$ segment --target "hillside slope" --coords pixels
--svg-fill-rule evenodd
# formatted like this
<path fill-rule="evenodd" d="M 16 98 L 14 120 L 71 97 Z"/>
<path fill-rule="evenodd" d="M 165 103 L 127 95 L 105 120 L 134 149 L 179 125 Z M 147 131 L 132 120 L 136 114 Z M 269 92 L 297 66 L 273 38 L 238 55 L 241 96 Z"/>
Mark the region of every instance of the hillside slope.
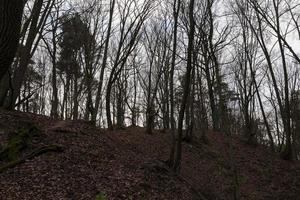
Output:
<path fill-rule="evenodd" d="M 0 175 L 0 199 L 96 199 L 96 195 L 105 196 L 109 199 L 178 199 L 182 200 L 189 199 L 233 199 L 234 186 L 237 182 L 235 193 L 242 199 L 288 199 L 295 200 L 300 199 L 300 163 L 282 161 L 276 156 L 271 156 L 270 152 L 262 146 L 252 147 L 244 144 L 236 138 L 232 140 L 232 153 L 229 153 L 226 139 L 221 134 L 209 133 L 209 144 L 205 145 L 198 143 L 184 144 L 182 172 L 181 176 L 174 176 L 166 168 L 162 161 L 168 158 L 170 139 L 169 134 L 157 131 L 154 135 L 146 135 L 143 128 L 133 127 L 120 131 L 107 132 L 99 130 L 84 121 L 57 121 L 46 117 L 25 113 L 0 111 L 0 145 L 2 153 L 13 134 L 14 135 L 21 131 L 28 130 L 36 132 L 30 139 L 29 143 L 15 159 L 22 159 L 25 161 L 12 168 L 5 169 Z M 62 148 L 62 152 L 45 152 L 29 159 L 28 155 L 32 155 L 35 150 L 54 145 Z M 0 168 L 7 165 L 10 161 L 3 158 L 0 162 Z"/>
<path fill-rule="evenodd" d="M 25 113 L 13 112 L 1 112 L 0 116 L 1 138 L 0 143 L 3 148 L 7 142 L 9 137 L 8 134 L 15 132 L 20 128 L 24 129 L 33 125 L 37 127 L 38 131 L 37 135 L 33 137 L 32 142 L 22 153 L 19 157 L 25 157 L 33 151 L 41 146 L 53 145 L 54 144 L 63 147 L 63 152 L 52 152 L 46 153 L 32 159 L 27 159 L 25 163 L 20 164 L 13 168 L 7 170 L 0 174 L 0 199 L 35 199 L 40 200 L 55 199 L 96 199 L 96 195 L 107 196 L 107 199 L 192 199 L 189 188 L 185 187 L 178 179 L 161 170 L 157 171 L 142 167 L 148 158 L 131 150 L 113 141 L 104 133 L 83 121 L 56 121 L 49 118 Z M 4 166 L 7 161 L 1 161 L 0 166 Z"/>
<path fill-rule="evenodd" d="M 230 144 L 230 149 L 226 137 L 219 133 L 208 133 L 208 139 L 209 143 L 206 145 L 196 142 L 190 144 L 184 143 L 183 147 L 182 176 L 192 187 L 203 195 L 208 199 L 218 199 L 227 200 L 234 199 L 234 193 L 239 199 L 252 200 L 266 200 L 270 199 L 283 200 L 300 200 L 300 161 L 295 161 L 291 162 L 280 159 L 278 155 L 273 155 L 265 146 L 251 146 L 244 143 L 238 138 L 233 138 Z M 145 155 L 150 155 L 154 159 L 166 160 L 168 157 L 169 135 L 157 132 L 154 136 L 143 134 L 143 129 L 135 129 L 126 130 L 122 132 L 118 131 L 114 132 L 113 137 L 125 146 L 134 148 L 136 152 L 141 152 Z"/>

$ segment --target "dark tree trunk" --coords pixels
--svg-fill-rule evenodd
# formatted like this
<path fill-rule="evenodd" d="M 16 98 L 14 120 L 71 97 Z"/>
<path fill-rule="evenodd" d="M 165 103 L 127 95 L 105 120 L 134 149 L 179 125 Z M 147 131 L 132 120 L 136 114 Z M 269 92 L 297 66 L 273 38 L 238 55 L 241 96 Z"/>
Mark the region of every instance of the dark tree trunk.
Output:
<path fill-rule="evenodd" d="M 40 15 L 43 8 L 43 6 L 44 0 L 36 0 L 33 7 L 32 12 L 32 18 L 30 24 L 29 30 L 24 49 L 20 55 L 20 62 L 18 68 L 15 70 L 13 78 L 13 92 L 11 93 L 12 97 L 9 99 L 11 100 L 7 106 L 10 109 L 14 109 L 15 104 L 20 92 L 24 79 L 27 69 L 32 57 L 34 50 L 35 52 L 36 46 L 34 46 L 34 42 L 41 26 L 43 26 L 44 21 L 43 21 L 47 12 L 46 11 L 49 7 L 50 6 L 50 2 L 48 2 L 42 17 L 40 20 Z"/>
<path fill-rule="evenodd" d="M 93 119 L 91 119 L 94 124 L 96 124 L 97 115 L 99 110 L 100 102 L 101 98 L 101 94 L 103 85 L 104 77 L 104 73 L 107 65 L 108 51 L 109 44 L 112 26 L 113 16 L 115 4 L 115 0 L 113 0 L 111 1 L 110 10 L 108 27 L 105 44 L 104 51 L 103 59 L 101 67 L 99 82 L 97 90 L 96 98 L 95 103 L 95 107 L 91 117 Z M 106 103 L 107 105 L 107 102 Z"/>
<path fill-rule="evenodd" d="M 176 145 L 176 135 L 175 131 L 176 127 L 174 107 L 175 107 L 174 102 L 174 74 L 176 62 L 177 42 L 178 22 L 179 13 L 181 5 L 181 0 L 174 0 L 173 10 L 174 24 L 173 43 L 173 49 L 171 65 L 169 82 L 170 92 L 170 114 L 171 130 L 172 142 L 169 161 L 169 166 L 173 166 L 174 162 L 174 158 Z"/>
<path fill-rule="evenodd" d="M 7 73 L 12 63 L 16 53 L 19 41 L 21 25 L 23 10 L 24 5 L 22 0 L 0 0 L 0 31 L 1 35 L 0 40 L 0 80 L 2 80 L 3 76 Z"/>
<path fill-rule="evenodd" d="M 176 152 L 175 150 L 173 169 L 175 172 L 179 173 L 181 164 L 182 150 L 182 143 L 183 127 L 184 115 L 187 103 L 188 97 L 190 93 L 191 74 L 193 66 L 192 65 L 192 59 L 194 47 L 195 24 L 194 17 L 194 0 L 190 0 L 189 9 L 189 17 L 190 25 L 188 46 L 187 57 L 187 68 L 185 77 L 184 88 L 181 106 L 180 108 L 178 124 L 178 132 L 176 140 Z"/>

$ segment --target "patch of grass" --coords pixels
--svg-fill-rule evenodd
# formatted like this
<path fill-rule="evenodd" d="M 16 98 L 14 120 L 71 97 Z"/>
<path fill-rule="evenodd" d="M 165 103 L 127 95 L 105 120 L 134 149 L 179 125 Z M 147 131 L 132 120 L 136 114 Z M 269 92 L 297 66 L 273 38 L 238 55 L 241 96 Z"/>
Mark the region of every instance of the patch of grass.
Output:
<path fill-rule="evenodd" d="M 105 192 L 101 192 L 96 196 L 96 200 L 107 200 L 107 196 Z"/>

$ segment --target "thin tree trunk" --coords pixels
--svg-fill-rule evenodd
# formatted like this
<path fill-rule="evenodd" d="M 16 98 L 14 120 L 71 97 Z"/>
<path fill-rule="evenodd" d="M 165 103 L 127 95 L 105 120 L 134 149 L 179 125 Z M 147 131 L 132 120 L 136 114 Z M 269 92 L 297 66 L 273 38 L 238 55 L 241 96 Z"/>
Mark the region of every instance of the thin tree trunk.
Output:
<path fill-rule="evenodd" d="M 193 66 L 192 65 L 192 61 L 194 45 L 195 24 L 194 17 L 194 0 L 190 0 L 189 7 L 189 13 L 190 29 L 189 34 L 188 49 L 187 54 L 188 52 L 187 59 L 187 68 L 185 77 L 184 88 L 181 106 L 180 108 L 178 124 L 178 132 L 176 142 L 176 149 L 175 153 L 174 160 L 173 170 L 178 173 L 179 173 L 181 165 L 182 149 L 182 143 L 183 127 L 184 115 L 187 103 L 188 97 L 190 93 L 191 74 Z"/>
<path fill-rule="evenodd" d="M 170 92 L 170 112 L 171 130 L 172 142 L 169 161 L 169 166 L 173 166 L 176 144 L 176 134 L 175 130 L 176 126 L 174 108 L 174 74 L 176 61 L 177 43 L 178 22 L 179 13 L 181 5 L 181 0 L 174 0 L 173 12 L 174 22 L 173 44 L 173 49 L 171 65 L 169 82 Z"/>
<path fill-rule="evenodd" d="M 104 73 L 107 65 L 108 51 L 109 44 L 112 26 L 113 17 L 115 4 L 115 0 L 112 0 L 111 2 L 108 27 L 107 33 L 104 50 L 103 60 L 102 62 L 100 74 L 96 97 L 95 104 L 95 108 L 92 114 L 91 119 L 94 124 L 96 124 L 97 115 L 99 110 L 100 102 L 101 98 L 101 94 L 104 80 Z"/>

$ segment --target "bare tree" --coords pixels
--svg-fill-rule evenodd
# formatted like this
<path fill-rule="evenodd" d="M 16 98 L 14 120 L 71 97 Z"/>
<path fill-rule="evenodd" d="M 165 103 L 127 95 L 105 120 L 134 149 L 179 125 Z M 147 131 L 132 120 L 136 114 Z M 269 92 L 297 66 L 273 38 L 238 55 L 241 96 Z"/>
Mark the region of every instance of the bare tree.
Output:
<path fill-rule="evenodd" d="M 192 61 L 192 60 L 194 45 L 195 24 L 194 17 L 194 10 L 195 2 L 194 0 L 190 0 L 189 5 L 189 16 L 190 28 L 188 38 L 187 62 L 187 65 L 184 84 L 184 88 L 181 105 L 179 114 L 178 125 L 178 131 L 176 141 L 176 146 L 173 165 L 172 167 L 174 171 L 179 172 L 181 164 L 182 150 L 182 141 L 183 127 L 184 115 L 187 103 L 188 97 L 190 93 L 191 73 L 193 68 Z"/>
<path fill-rule="evenodd" d="M 35 52 L 42 37 L 42 33 L 46 23 L 49 15 L 54 5 L 55 1 L 49 1 L 45 2 L 42 0 L 36 0 L 33 5 L 31 14 L 27 20 L 22 28 L 21 34 L 22 38 L 22 42 L 25 41 L 24 46 L 20 46 L 20 50 L 18 55 L 20 56 L 18 67 L 14 70 L 13 81 L 13 89 L 9 92 L 8 102 L 6 106 L 7 108 L 12 109 L 14 108 L 16 101 L 20 93 L 24 77 L 25 77 L 26 70 L 29 64 L 34 53 Z"/>
<path fill-rule="evenodd" d="M 145 2 L 140 6 L 133 0 L 129 0 L 119 5 L 120 15 L 120 34 L 115 56 L 112 68 L 109 77 L 106 92 L 106 115 L 108 127 L 111 131 L 113 128 L 113 124 L 111 118 L 110 103 L 111 92 L 113 85 L 117 79 L 119 75 L 123 69 L 129 56 L 135 48 L 139 39 L 140 35 L 140 31 L 142 27 L 144 22 L 148 16 L 151 10 L 152 6 L 152 1 Z"/>

